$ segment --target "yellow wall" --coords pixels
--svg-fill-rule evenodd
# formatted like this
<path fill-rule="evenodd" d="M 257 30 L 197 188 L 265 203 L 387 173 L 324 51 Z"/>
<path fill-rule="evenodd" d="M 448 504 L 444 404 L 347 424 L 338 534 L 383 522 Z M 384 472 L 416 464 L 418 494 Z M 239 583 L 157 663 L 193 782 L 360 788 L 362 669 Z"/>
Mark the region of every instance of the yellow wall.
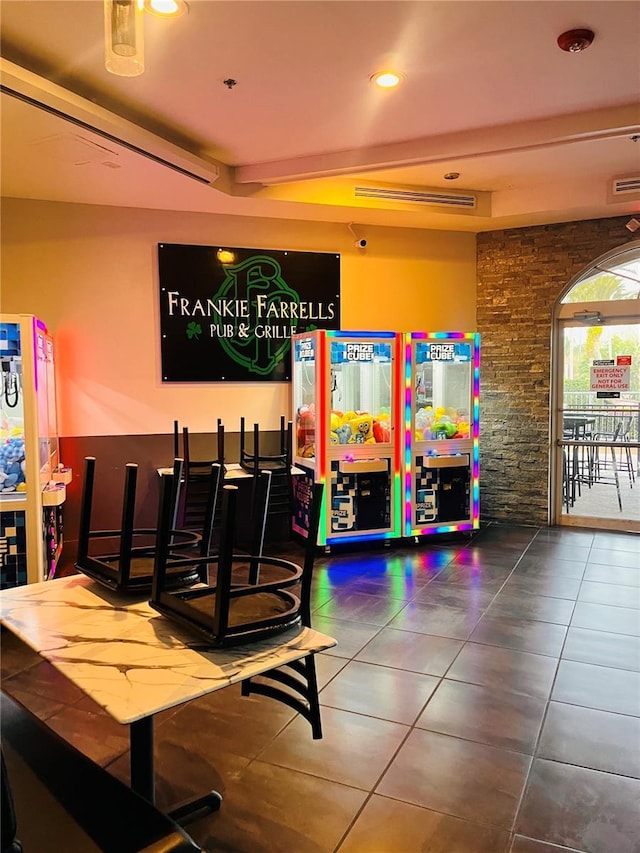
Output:
<path fill-rule="evenodd" d="M 341 253 L 341 328 L 388 330 L 475 330 L 475 234 L 366 227 L 367 249 L 359 252 L 345 224 L 305 222 L 4 199 L 2 203 L 2 252 L 0 308 L 5 313 L 34 313 L 47 324 L 56 345 L 60 431 L 62 436 L 119 435 L 171 433 L 176 418 L 194 432 L 212 432 L 219 417 L 230 431 L 236 429 L 242 414 L 265 429 L 277 428 L 280 414 L 290 412 L 290 386 L 286 383 L 161 383 L 160 370 L 157 251 L 158 242 Z"/>

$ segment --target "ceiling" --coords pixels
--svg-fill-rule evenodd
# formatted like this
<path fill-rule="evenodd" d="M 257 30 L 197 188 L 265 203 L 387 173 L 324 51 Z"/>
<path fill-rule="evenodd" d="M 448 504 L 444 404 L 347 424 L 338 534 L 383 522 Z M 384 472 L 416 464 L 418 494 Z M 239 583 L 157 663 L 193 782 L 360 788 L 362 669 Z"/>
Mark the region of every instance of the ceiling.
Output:
<path fill-rule="evenodd" d="M 103 0 L 2 0 L 0 7 L 2 82 L 2 195 L 11 197 L 351 223 L 355 234 L 366 234 L 366 225 L 477 231 L 639 213 L 640 189 L 612 197 L 612 179 L 640 176 L 640 118 L 640 4 L 623 0 L 497 0 L 354 0 L 188 0 L 189 13 L 170 21 L 145 13 L 145 72 L 136 78 L 108 74 L 104 64 Z M 558 48 L 557 36 L 575 27 L 592 29 L 596 38 L 587 50 L 573 54 Z M 388 66 L 402 72 L 403 82 L 390 92 L 373 87 L 369 76 Z M 443 176 L 460 173 L 453 182 Z"/>

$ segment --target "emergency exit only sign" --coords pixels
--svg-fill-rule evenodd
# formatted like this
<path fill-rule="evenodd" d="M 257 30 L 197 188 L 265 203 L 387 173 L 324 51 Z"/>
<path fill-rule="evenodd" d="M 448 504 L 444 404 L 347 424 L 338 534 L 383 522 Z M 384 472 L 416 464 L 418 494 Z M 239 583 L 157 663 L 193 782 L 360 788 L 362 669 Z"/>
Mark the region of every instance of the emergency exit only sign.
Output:
<path fill-rule="evenodd" d="M 597 392 L 597 398 L 619 398 L 622 391 L 629 391 L 631 356 L 618 356 L 617 359 L 601 360 L 593 361 L 590 371 L 590 377 L 591 391 Z"/>

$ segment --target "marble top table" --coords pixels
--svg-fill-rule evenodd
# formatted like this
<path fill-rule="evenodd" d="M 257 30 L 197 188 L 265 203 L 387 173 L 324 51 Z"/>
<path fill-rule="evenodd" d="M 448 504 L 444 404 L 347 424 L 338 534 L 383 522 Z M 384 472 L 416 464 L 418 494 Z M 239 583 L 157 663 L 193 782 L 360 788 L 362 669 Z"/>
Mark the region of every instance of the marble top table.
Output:
<path fill-rule="evenodd" d="M 134 601 L 111 591 L 84 576 L 78 575 L 0 591 L 0 622 L 36 651 L 120 723 L 130 724 L 132 787 L 153 801 L 153 714 L 336 645 L 335 639 L 308 628 L 293 629 L 269 639 L 228 649 L 208 650 L 202 639 L 157 613 L 146 601 Z"/>

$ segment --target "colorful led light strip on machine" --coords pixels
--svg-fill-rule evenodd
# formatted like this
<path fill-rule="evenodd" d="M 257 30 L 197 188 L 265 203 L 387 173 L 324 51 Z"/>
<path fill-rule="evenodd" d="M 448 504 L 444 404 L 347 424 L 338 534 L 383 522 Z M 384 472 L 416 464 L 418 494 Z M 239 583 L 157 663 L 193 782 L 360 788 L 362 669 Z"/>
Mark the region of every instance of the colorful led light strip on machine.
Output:
<path fill-rule="evenodd" d="M 327 481 L 327 461 L 324 449 L 320 449 L 316 442 L 316 472 L 318 481 L 324 484 L 318 536 L 318 544 L 324 546 L 327 542 L 327 503 L 329 499 Z M 328 350 L 325 343 L 325 335 L 320 333 L 313 336 L 315 346 L 316 386 L 321 382 L 325 370 L 328 366 L 326 362 L 326 354 Z M 328 408 L 328 391 L 324 385 L 320 385 L 317 400 L 318 411 L 316 413 L 316 423 L 325 425 L 329 423 Z"/>
<path fill-rule="evenodd" d="M 392 536 L 396 538 L 403 535 L 403 511 L 404 492 L 402 480 L 403 467 L 401 434 L 400 425 L 402 421 L 402 400 L 401 396 L 403 387 L 402 376 L 403 363 L 402 352 L 402 335 L 398 334 L 396 338 L 396 345 L 394 353 L 395 364 L 392 403 L 392 415 L 395 434 L 393 463 L 395 468 L 393 475 L 394 517 L 395 521 Z"/>
<path fill-rule="evenodd" d="M 479 488 L 479 418 L 480 372 L 480 335 L 477 333 L 473 335 L 474 351 L 473 396 L 473 473 L 472 478 L 473 496 L 472 500 L 473 512 L 473 528 L 478 530 L 480 522 L 479 519 L 480 511 Z"/>
<path fill-rule="evenodd" d="M 390 473 L 393 482 L 394 508 L 393 516 L 396 524 L 390 530 L 383 532 L 331 536 L 328 530 L 327 513 L 323 510 L 319 536 L 319 544 L 328 544 L 342 542 L 360 542 L 401 537 L 402 527 L 402 507 L 403 493 L 401 479 L 401 452 L 400 443 L 396 441 L 392 463 L 396 470 Z M 382 339 L 398 340 L 399 336 L 397 332 L 374 331 L 350 331 L 328 330 L 324 333 L 327 340 L 336 339 L 365 339 L 374 341 Z M 396 345 L 393 350 L 395 389 L 401 389 L 402 363 L 400 347 Z M 400 423 L 401 408 L 396 391 L 392 398 L 392 415 L 394 423 Z M 321 423 L 328 423 L 328 415 L 325 392 L 321 396 Z M 323 482 L 327 482 L 327 470 L 323 462 L 323 469 L 319 471 L 319 477 Z M 325 350 L 318 362 L 330 370 L 330 366 L 325 361 Z M 330 344 L 326 344 L 326 353 L 330 353 Z M 325 501 L 327 489 L 325 488 Z"/>
<path fill-rule="evenodd" d="M 405 511 L 405 535 L 419 535 L 429 533 L 448 533 L 475 529 L 479 528 L 480 503 L 479 498 L 479 407 L 480 337 L 479 333 L 451 332 L 414 332 L 405 334 Z M 468 340 L 472 342 L 473 350 L 473 415 L 471 427 L 471 434 L 473 438 L 472 455 L 471 495 L 472 507 L 472 520 L 454 524 L 438 525 L 414 529 L 412 523 L 412 479 L 414 475 L 412 463 L 412 445 L 413 441 L 412 420 L 412 401 L 413 397 L 412 376 L 412 341 L 425 339 L 446 340 Z"/>
<path fill-rule="evenodd" d="M 405 371 L 404 394 L 404 407 L 405 415 L 404 419 L 405 437 L 404 470 L 404 506 L 405 510 L 404 525 L 405 535 L 410 535 L 412 526 L 412 502 L 411 498 L 412 490 L 412 396 L 413 391 L 411 378 L 412 372 L 412 334 L 408 333 L 404 335 L 405 341 L 404 347 L 405 351 L 404 363 Z"/>

